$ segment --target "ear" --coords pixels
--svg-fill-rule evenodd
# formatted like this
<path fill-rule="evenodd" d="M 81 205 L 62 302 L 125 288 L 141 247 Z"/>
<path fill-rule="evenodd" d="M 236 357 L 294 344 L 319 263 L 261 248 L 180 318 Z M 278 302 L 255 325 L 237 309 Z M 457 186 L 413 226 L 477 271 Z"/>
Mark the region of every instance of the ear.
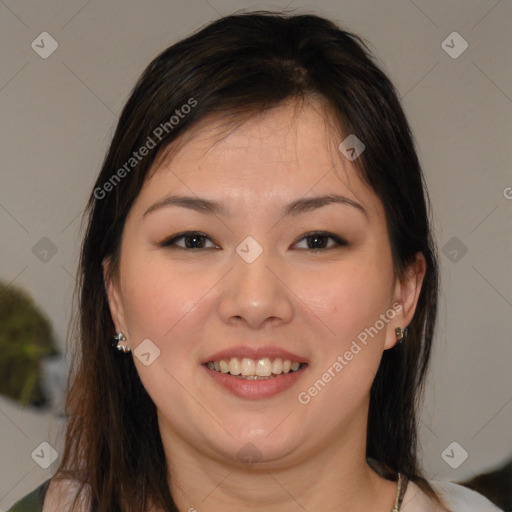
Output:
<path fill-rule="evenodd" d="M 422 285 L 426 270 L 426 263 L 424 255 L 420 252 L 418 252 L 413 263 L 406 269 L 405 274 L 401 279 L 397 278 L 394 288 L 393 297 L 393 309 L 396 313 L 394 317 L 389 323 L 386 336 L 385 345 L 385 350 L 394 347 L 397 341 L 395 330 L 398 326 L 403 329 L 409 325 L 414 315 L 421 290 Z"/>
<path fill-rule="evenodd" d="M 109 271 L 111 262 L 109 257 L 104 259 L 102 264 L 104 281 L 107 298 L 111 315 L 115 328 L 116 333 L 121 332 L 128 338 L 128 333 L 126 327 L 125 317 L 118 280 L 113 277 L 109 279 Z"/>

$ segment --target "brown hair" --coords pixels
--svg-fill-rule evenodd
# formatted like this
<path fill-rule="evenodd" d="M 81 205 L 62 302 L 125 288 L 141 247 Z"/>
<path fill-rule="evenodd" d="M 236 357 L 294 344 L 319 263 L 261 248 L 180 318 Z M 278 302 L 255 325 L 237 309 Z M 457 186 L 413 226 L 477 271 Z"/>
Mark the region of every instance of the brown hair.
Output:
<path fill-rule="evenodd" d="M 75 339 L 79 339 L 78 355 L 70 374 L 71 384 L 68 400 L 69 417 L 64 454 L 55 478 L 72 477 L 88 486 L 94 511 L 142 512 L 151 502 L 169 511 L 178 511 L 169 491 L 167 467 L 154 404 L 141 383 L 132 358 L 118 353 L 111 346 L 115 332 L 107 301 L 102 264 L 109 257 L 109 279 L 117 276 L 120 242 L 126 217 L 156 159 L 164 154 L 172 142 L 208 115 L 222 117 L 234 114 L 242 119 L 276 106 L 288 99 L 322 98 L 336 122 L 340 137 L 353 133 L 367 146 L 354 165 L 384 204 L 396 277 L 402 277 L 418 251 L 426 259 L 426 271 L 415 314 L 408 328 L 407 342 L 385 351 L 371 389 L 367 438 L 367 458 L 378 461 L 388 478 L 394 479 L 399 471 L 441 505 L 441 501 L 423 475 L 417 456 L 417 415 L 429 362 L 437 314 L 438 263 L 430 226 L 429 200 L 411 131 L 392 83 L 377 65 L 363 40 L 321 17 L 307 14 L 293 15 L 261 11 L 231 15 L 215 21 L 159 54 L 141 75 L 124 108 L 87 206 L 88 222 L 81 253 L 77 283 L 78 311 Z M 142 147 L 153 146 L 141 160 L 133 156 Z"/>

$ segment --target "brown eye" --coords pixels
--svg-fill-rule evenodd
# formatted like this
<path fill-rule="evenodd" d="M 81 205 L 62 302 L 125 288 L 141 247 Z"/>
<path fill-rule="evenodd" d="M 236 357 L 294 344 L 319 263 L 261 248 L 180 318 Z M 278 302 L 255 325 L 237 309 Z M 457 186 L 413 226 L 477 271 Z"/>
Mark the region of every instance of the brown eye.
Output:
<path fill-rule="evenodd" d="M 167 239 L 159 244 L 162 247 L 168 247 L 184 249 L 197 249 L 212 248 L 210 247 L 205 247 L 205 241 L 210 239 L 204 233 L 191 231 L 172 236 L 171 238 Z M 181 245 L 176 242 L 184 240 L 184 245 Z M 218 246 L 212 243 L 214 248 Z"/>
<path fill-rule="evenodd" d="M 304 248 L 307 250 L 332 249 L 340 246 L 344 246 L 348 245 L 346 241 L 334 234 L 327 232 L 314 232 L 306 235 L 300 240 L 308 240 L 307 247 Z M 327 247 L 327 240 L 330 239 L 334 241 L 334 243 Z"/>
<path fill-rule="evenodd" d="M 219 248 L 210 239 L 206 234 L 194 231 L 190 231 L 174 235 L 159 244 L 161 247 L 198 250 L 199 249 Z M 326 232 L 313 232 L 304 236 L 299 240 L 307 240 L 307 246 L 302 248 L 303 249 L 315 251 L 320 250 L 328 250 L 343 246 L 349 245 L 344 239 L 332 233 Z M 208 241 L 213 245 L 209 247 L 205 245 Z M 334 242 L 329 245 L 329 239 Z"/>

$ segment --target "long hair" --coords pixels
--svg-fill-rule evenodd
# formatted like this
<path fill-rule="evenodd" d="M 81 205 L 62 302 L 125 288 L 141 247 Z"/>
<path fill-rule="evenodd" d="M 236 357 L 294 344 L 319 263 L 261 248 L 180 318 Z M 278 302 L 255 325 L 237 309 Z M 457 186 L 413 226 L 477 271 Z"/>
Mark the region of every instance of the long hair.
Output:
<path fill-rule="evenodd" d="M 314 15 L 259 11 L 232 15 L 217 20 L 160 53 L 143 72 L 126 103 L 84 213 L 88 221 L 81 251 L 76 289 L 78 308 L 74 337 L 79 344 L 71 372 L 67 407 L 69 412 L 64 453 L 55 478 L 73 478 L 88 488 L 94 511 L 142 512 L 151 502 L 170 511 L 178 511 L 168 487 L 168 470 L 157 422 L 156 409 L 139 378 L 132 358 L 113 351 L 114 326 L 108 306 L 102 264 L 109 257 L 110 279 L 117 275 L 122 231 L 128 213 L 152 167 L 177 138 L 206 116 L 247 118 L 291 99 L 322 98 L 342 137 L 354 133 L 367 147 L 354 164 L 362 179 L 373 189 L 384 205 L 395 274 L 401 278 L 418 251 L 426 258 L 426 271 L 414 316 L 410 324 L 406 343 L 385 351 L 371 389 L 367 436 L 367 458 L 378 461 L 392 480 L 399 471 L 441 505 L 441 501 L 426 479 L 417 457 L 417 417 L 430 358 L 437 313 L 438 289 L 438 267 L 436 249 L 430 226 L 430 203 L 411 131 L 392 83 L 378 65 L 362 38 L 339 28 L 334 22 Z"/>

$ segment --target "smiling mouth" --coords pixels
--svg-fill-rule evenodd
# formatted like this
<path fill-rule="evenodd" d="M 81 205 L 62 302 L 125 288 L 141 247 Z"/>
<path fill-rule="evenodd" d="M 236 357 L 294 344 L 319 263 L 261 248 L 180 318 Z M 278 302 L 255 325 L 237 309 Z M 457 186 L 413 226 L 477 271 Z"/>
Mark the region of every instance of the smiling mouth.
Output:
<path fill-rule="evenodd" d="M 270 379 L 300 371 L 307 366 L 308 363 L 292 361 L 287 359 L 277 358 L 268 358 L 268 357 L 257 359 L 233 357 L 229 359 L 223 359 L 215 361 L 210 361 L 204 364 L 211 370 L 241 379 L 252 380 L 261 380 Z"/>

